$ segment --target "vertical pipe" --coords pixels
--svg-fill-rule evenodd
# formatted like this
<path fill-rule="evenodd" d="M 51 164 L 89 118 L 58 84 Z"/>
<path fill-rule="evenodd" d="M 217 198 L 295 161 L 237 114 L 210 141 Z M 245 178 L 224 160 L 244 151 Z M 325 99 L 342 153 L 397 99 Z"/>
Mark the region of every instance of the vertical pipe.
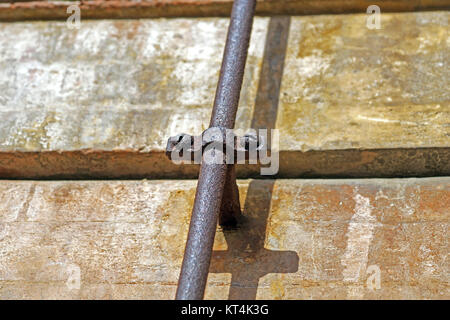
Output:
<path fill-rule="evenodd" d="M 226 43 L 215 99 L 210 124 L 211 127 L 223 127 L 232 129 L 234 126 L 238 105 L 247 55 L 255 8 L 256 0 L 235 0 L 233 5 Z"/>
<path fill-rule="evenodd" d="M 209 268 L 217 223 L 220 210 L 227 172 L 227 164 L 209 164 L 202 160 L 198 182 L 197 189 L 180 276 L 176 296 L 177 300 L 196 300 L 203 299 Z M 210 123 L 210 127 L 234 128 L 235 121 L 239 100 L 252 25 L 256 0 L 234 0 L 223 59 Z"/>

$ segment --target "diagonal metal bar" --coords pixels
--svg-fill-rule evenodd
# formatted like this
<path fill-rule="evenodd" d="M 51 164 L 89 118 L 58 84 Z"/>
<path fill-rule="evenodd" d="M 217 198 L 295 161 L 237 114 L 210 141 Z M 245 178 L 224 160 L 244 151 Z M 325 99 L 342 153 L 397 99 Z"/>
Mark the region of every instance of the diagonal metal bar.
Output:
<path fill-rule="evenodd" d="M 177 300 L 196 300 L 203 299 L 211 258 L 213 245 L 218 218 L 222 208 L 228 207 L 222 204 L 223 200 L 230 201 L 236 200 L 235 196 L 230 199 L 223 199 L 229 194 L 236 195 L 237 189 L 234 172 L 234 165 L 223 164 L 212 164 L 202 161 L 194 204 L 182 266 L 176 296 Z M 255 8 L 256 0 L 234 0 L 223 59 L 210 123 L 210 127 L 226 128 L 230 129 L 234 128 L 236 115 L 247 55 Z M 228 191 L 224 197 L 225 187 Z"/>

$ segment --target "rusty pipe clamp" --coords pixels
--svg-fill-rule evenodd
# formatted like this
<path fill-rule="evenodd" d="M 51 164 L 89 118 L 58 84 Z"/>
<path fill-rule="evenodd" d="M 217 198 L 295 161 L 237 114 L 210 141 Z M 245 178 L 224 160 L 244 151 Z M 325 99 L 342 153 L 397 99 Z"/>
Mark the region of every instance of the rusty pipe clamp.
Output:
<path fill-rule="evenodd" d="M 251 142 L 259 139 L 253 136 L 235 137 L 224 143 L 224 132 L 228 129 L 234 129 L 236 115 L 243 78 L 255 8 L 256 0 L 234 0 L 231 16 L 220 74 L 209 128 L 202 134 L 200 143 L 194 143 L 201 138 L 182 134 L 169 139 L 166 150 L 167 155 L 171 158 L 174 153 L 187 153 L 188 158 L 201 161 L 200 171 L 194 205 L 191 218 L 188 235 L 176 296 L 177 300 L 196 300 L 203 299 L 209 268 L 217 223 L 224 225 L 235 224 L 240 214 L 239 191 L 236 183 L 235 162 L 229 165 L 229 153 L 225 158 L 220 150 L 227 147 L 233 149 L 232 158 L 240 151 L 248 153 L 252 151 Z M 260 142 L 255 148 L 263 148 L 264 143 Z M 212 152 L 203 152 L 208 148 Z"/>
<path fill-rule="evenodd" d="M 166 149 L 166 155 L 170 160 L 177 161 L 181 163 L 201 163 L 205 160 L 203 156 L 205 153 L 207 158 L 206 164 L 211 163 L 219 165 L 223 164 L 227 164 L 227 175 L 226 175 L 221 207 L 219 214 L 219 224 L 223 227 L 235 227 L 241 212 L 240 208 L 238 188 L 237 188 L 235 172 L 235 164 L 244 163 L 251 163 L 256 164 L 258 158 L 262 158 L 261 152 L 267 153 L 267 145 L 265 136 L 259 136 L 255 133 L 248 133 L 241 137 L 236 135 L 231 131 L 227 131 L 222 128 L 212 127 L 207 129 L 200 136 L 193 136 L 183 133 L 169 138 Z"/>
<path fill-rule="evenodd" d="M 260 154 L 262 151 L 266 151 L 267 144 L 266 137 L 262 135 L 258 136 L 255 131 L 246 134 L 242 137 L 235 135 L 233 131 L 215 127 L 210 127 L 204 131 L 200 136 L 193 136 L 183 133 L 170 137 L 167 143 L 166 150 L 166 155 L 170 160 L 190 163 L 201 164 L 202 156 L 205 152 L 217 152 L 222 154 L 227 164 L 238 164 L 243 161 L 247 161 L 255 163 L 258 157 L 263 158 Z"/>

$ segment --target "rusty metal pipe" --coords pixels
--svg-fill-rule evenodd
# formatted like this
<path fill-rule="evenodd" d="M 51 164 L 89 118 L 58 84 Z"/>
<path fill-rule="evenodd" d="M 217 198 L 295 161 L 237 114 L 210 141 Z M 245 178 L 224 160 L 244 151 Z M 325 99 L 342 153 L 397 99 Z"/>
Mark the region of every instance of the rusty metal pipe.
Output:
<path fill-rule="evenodd" d="M 176 300 L 196 300 L 203 299 L 209 268 L 217 223 L 221 207 L 227 175 L 228 164 L 208 164 L 202 161 L 188 236 L 176 296 Z M 219 80 L 210 123 L 210 127 L 229 128 L 234 128 L 236 115 L 243 78 L 255 8 L 256 0 L 234 0 Z"/>
<path fill-rule="evenodd" d="M 252 26 L 256 0 L 235 0 L 233 6 L 222 64 L 211 118 L 210 125 L 216 127 L 234 128 L 235 121 L 243 78 Z"/>

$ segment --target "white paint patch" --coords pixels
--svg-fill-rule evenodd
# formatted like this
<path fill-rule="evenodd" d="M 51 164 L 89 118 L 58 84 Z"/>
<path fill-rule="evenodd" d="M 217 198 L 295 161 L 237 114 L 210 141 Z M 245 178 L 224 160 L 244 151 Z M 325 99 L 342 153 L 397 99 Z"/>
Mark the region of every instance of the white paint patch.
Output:
<path fill-rule="evenodd" d="M 108 40 L 114 32 L 114 28 L 113 24 L 109 21 L 96 21 L 94 22 L 88 22 L 90 23 L 83 22 L 81 25 L 81 29 L 76 33 L 76 37 L 73 46 L 74 53 L 81 54 L 85 54 L 90 56 L 99 54 L 104 47 L 104 45 Z"/>
<path fill-rule="evenodd" d="M 0 241 L 4 239 L 8 235 L 9 227 L 6 223 L 0 223 Z"/>
<path fill-rule="evenodd" d="M 68 264 L 66 271 L 68 275 L 67 282 L 66 280 L 66 285 L 69 290 L 79 290 L 81 286 L 81 271 L 79 266 L 74 264 L 70 264 L 69 266 Z"/>
<path fill-rule="evenodd" d="M 376 225 L 376 219 L 371 215 L 372 209 L 369 198 L 364 197 L 357 193 L 354 197 L 356 203 L 355 208 L 355 212 L 349 224 L 347 235 L 347 247 L 344 256 L 340 261 L 345 268 L 343 272 L 343 277 L 345 282 L 359 282 L 361 279 L 361 275 L 365 274 L 367 266 L 370 244 L 373 237 L 373 231 Z M 351 288 L 348 295 L 352 298 L 361 298 L 362 288 Z"/>
<path fill-rule="evenodd" d="M 304 84 L 304 80 L 312 78 L 320 75 L 325 73 L 330 66 L 330 57 L 323 55 L 323 52 L 320 50 L 314 50 L 312 55 L 301 58 L 288 59 L 286 63 L 289 70 L 293 69 L 291 75 L 295 75 L 294 81 L 298 81 Z"/>
<path fill-rule="evenodd" d="M 424 244 L 420 245 L 420 250 L 419 257 L 424 260 L 422 265 L 424 272 L 423 274 L 427 276 L 431 276 L 435 274 L 438 267 L 436 263 L 434 261 L 434 256 L 432 255 L 432 251 Z"/>
<path fill-rule="evenodd" d="M 175 135 L 181 133 L 186 133 L 194 135 L 199 134 L 208 127 L 209 115 L 205 112 L 206 110 L 201 109 L 199 110 L 193 110 L 192 112 L 185 114 L 178 113 L 174 113 L 170 115 L 170 125 L 164 133 L 166 137 Z"/>
<path fill-rule="evenodd" d="M 427 122 L 420 122 L 406 121 L 390 119 L 380 118 L 372 117 L 368 117 L 360 115 L 356 116 L 359 120 L 363 120 L 376 122 L 381 123 L 393 123 L 403 125 L 410 125 L 414 126 L 423 125 L 428 125 L 431 123 Z"/>
<path fill-rule="evenodd" d="M 26 205 L 27 198 L 31 185 L 26 183 L 21 184 L 17 184 L 4 189 L 4 187 L 0 188 L 0 192 L 2 193 L 0 204 L 0 222 L 10 222 L 17 221 L 20 213 Z M 0 234 L 2 234 L 1 228 L 0 230 Z"/>

